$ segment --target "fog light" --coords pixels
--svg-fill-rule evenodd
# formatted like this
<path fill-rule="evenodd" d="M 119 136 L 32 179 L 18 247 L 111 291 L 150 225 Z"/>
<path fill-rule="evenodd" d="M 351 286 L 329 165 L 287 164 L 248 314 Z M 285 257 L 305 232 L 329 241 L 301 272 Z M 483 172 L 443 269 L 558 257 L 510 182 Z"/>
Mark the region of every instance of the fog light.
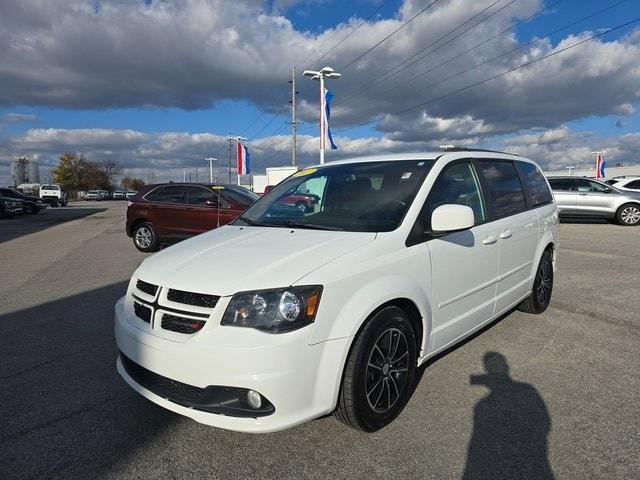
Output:
<path fill-rule="evenodd" d="M 250 389 L 247 393 L 247 400 L 250 406 L 255 409 L 259 409 L 261 407 L 262 403 L 262 399 L 261 395 L 257 392 Z"/>

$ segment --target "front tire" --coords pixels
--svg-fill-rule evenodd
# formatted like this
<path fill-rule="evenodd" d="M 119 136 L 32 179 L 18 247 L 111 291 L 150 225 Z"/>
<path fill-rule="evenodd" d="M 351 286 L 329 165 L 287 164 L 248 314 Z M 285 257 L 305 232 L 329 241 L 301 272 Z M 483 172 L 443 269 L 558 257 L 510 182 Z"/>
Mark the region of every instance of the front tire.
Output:
<path fill-rule="evenodd" d="M 32 205 L 28 204 L 26 204 L 24 208 L 24 213 L 27 214 L 31 215 L 37 213 L 37 209 Z"/>
<path fill-rule="evenodd" d="M 632 203 L 628 203 L 621 206 L 616 213 L 616 219 L 619 224 L 625 226 L 636 226 L 640 224 L 640 205 Z"/>
<path fill-rule="evenodd" d="M 543 253 L 537 270 L 531 293 L 518 307 L 519 310 L 526 313 L 539 314 L 543 313 L 549 305 L 552 296 L 554 275 L 553 270 L 553 262 L 552 251 L 548 249 Z"/>
<path fill-rule="evenodd" d="M 152 224 L 148 222 L 140 223 L 134 228 L 133 235 L 133 242 L 137 249 L 143 252 L 154 252 L 158 250 L 159 242 L 155 231 Z"/>
<path fill-rule="evenodd" d="M 338 420 L 355 429 L 370 432 L 376 431 L 386 426 L 396 418 L 406 405 L 413 391 L 416 373 L 417 353 L 415 334 L 406 312 L 396 306 L 388 306 L 376 313 L 367 323 L 357 337 L 347 361 L 341 385 L 337 408 L 334 413 Z"/>

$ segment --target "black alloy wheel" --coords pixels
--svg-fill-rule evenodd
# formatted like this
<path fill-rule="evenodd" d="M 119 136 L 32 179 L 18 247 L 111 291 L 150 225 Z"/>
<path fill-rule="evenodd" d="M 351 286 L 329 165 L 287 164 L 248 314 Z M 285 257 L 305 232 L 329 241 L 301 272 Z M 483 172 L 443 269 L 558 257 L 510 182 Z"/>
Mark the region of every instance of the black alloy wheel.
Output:
<path fill-rule="evenodd" d="M 524 312 L 538 314 L 543 313 L 548 307 L 552 296 L 554 276 L 553 271 L 553 254 L 551 250 L 547 249 L 542 256 L 536 272 L 531 294 L 517 308 Z"/>
<path fill-rule="evenodd" d="M 395 306 L 387 306 L 372 315 L 355 339 L 345 367 L 335 416 L 342 422 L 355 429 L 371 432 L 381 429 L 395 419 L 404 408 L 414 390 L 416 374 L 417 354 L 417 345 L 413 327 L 406 312 Z"/>

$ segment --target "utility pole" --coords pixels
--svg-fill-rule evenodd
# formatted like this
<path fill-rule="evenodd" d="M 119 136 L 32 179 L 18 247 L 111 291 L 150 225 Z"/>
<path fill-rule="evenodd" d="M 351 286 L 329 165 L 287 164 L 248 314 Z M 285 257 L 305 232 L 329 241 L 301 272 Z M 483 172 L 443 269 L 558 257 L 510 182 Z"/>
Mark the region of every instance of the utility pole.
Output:
<path fill-rule="evenodd" d="M 187 169 L 183 168 L 183 183 L 186 182 L 186 170 Z"/>
<path fill-rule="evenodd" d="M 292 68 L 292 80 L 288 82 L 290 83 L 292 87 L 290 104 L 291 102 L 291 116 L 292 138 L 292 166 L 297 167 L 296 150 L 296 137 L 297 133 L 296 110 L 296 96 L 298 92 L 296 90 L 296 82 L 295 65 Z"/>

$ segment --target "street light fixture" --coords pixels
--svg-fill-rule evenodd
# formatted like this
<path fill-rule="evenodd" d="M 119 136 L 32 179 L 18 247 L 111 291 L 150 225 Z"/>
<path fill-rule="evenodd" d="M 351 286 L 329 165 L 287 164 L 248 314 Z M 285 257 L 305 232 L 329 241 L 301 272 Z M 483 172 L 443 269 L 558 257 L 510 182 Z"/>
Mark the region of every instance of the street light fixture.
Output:
<path fill-rule="evenodd" d="M 213 183 L 213 162 L 214 162 L 218 159 L 214 157 L 208 157 L 204 159 L 209 162 L 210 170 L 210 183 Z"/>
<path fill-rule="evenodd" d="M 330 67 L 325 67 L 318 71 L 308 70 L 303 71 L 303 75 L 312 79 L 320 82 L 320 163 L 324 164 L 324 152 L 328 126 L 324 120 L 324 112 L 326 107 L 325 102 L 325 96 L 324 92 L 325 88 L 324 84 L 326 79 L 339 79 L 342 75 Z"/>

